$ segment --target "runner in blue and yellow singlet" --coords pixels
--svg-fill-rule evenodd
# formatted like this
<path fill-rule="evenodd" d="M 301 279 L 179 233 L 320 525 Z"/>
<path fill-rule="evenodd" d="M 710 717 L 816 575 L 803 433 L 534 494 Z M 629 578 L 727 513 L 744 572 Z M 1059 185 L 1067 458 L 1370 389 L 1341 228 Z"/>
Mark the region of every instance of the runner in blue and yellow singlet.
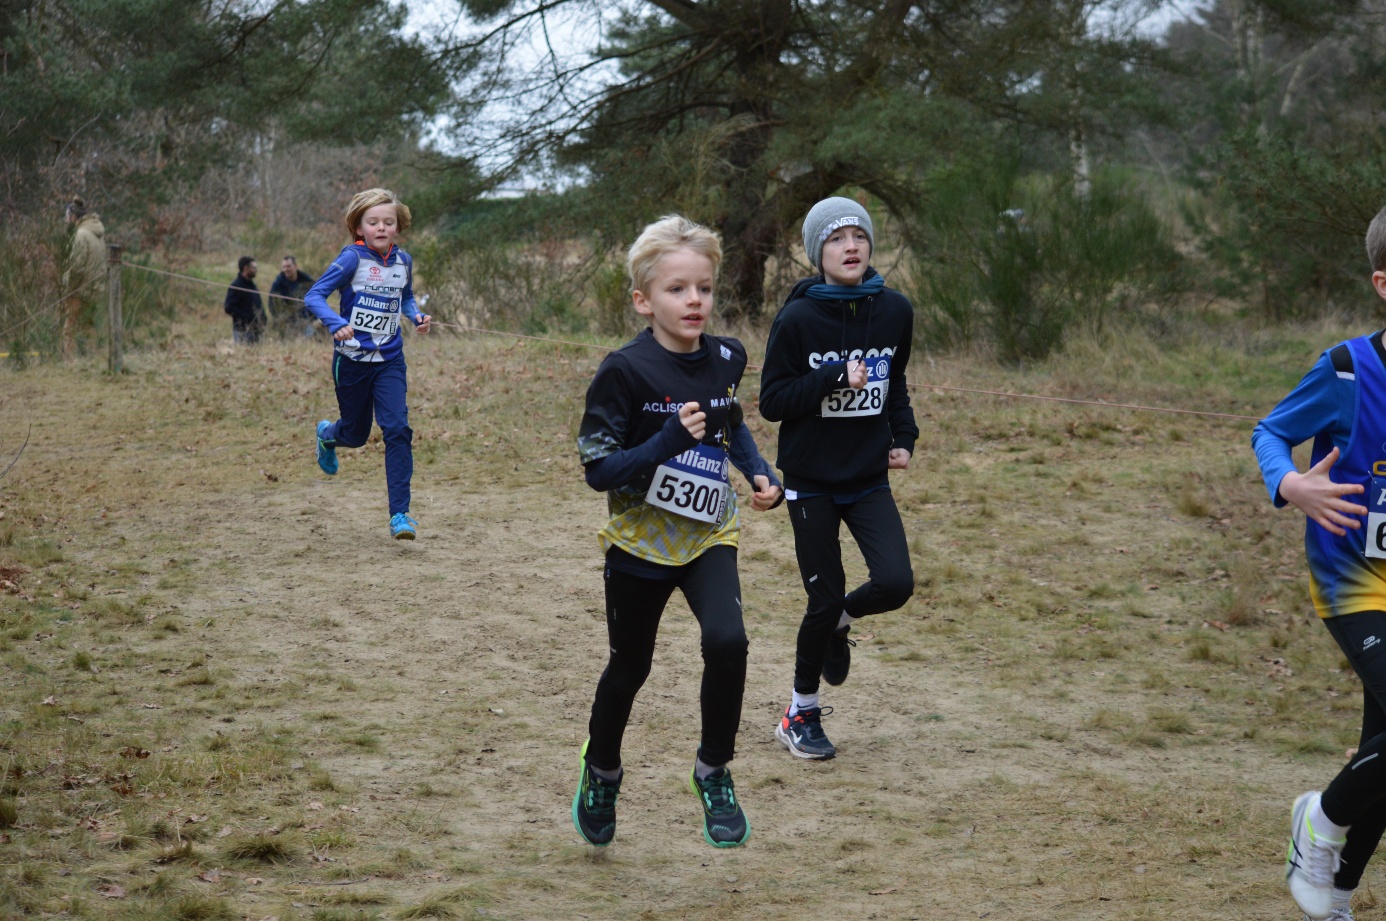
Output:
<path fill-rule="evenodd" d="M 1306 515 L 1305 543 L 1312 601 L 1320 618 L 1361 680 L 1365 694 L 1359 749 L 1324 790 L 1304 793 L 1294 802 L 1285 876 L 1292 895 L 1307 918 L 1352 921 L 1351 897 L 1386 828 L 1386 703 L 1386 344 L 1384 331 L 1346 341 L 1324 352 L 1298 385 L 1257 426 L 1251 440 L 1269 495 L 1276 506 L 1293 505 Z M 1375 291 L 1386 300 L 1386 212 L 1384 208 L 1372 221 L 1365 236 Z M 1313 439 L 1309 471 L 1299 474 L 1290 455 L 1294 445 Z"/>

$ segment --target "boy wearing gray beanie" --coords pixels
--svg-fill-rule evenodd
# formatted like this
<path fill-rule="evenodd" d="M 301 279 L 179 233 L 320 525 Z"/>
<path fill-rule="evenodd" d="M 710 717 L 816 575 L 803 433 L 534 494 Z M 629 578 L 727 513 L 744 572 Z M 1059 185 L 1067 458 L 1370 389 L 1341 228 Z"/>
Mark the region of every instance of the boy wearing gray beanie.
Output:
<path fill-rule="evenodd" d="M 864 207 L 854 200 L 843 197 L 832 197 L 819 202 L 809 212 L 804 221 L 802 232 L 805 252 L 811 265 L 822 270 L 821 255 L 824 241 L 834 232 L 846 227 L 857 227 L 865 233 L 869 252 L 874 248 L 874 231 L 871 219 Z"/>
<path fill-rule="evenodd" d="M 889 469 L 906 470 L 918 434 L 905 375 L 911 349 L 913 312 L 909 299 L 889 288 L 869 262 L 874 245 L 874 226 L 865 208 L 849 198 L 835 197 L 818 202 L 803 220 L 803 243 L 808 259 L 822 274 L 797 282 L 774 321 L 767 344 L 759 405 L 765 419 L 780 422 L 777 465 L 781 467 L 807 606 L 798 634 L 792 698 L 775 732 L 794 757 L 821 761 L 837 754 L 822 727 L 819 681 L 841 685 L 850 671 L 851 624 L 859 618 L 898 609 L 912 596 L 914 580 L 903 524 L 889 488 Z M 868 581 L 847 593 L 838 534 L 845 522 L 868 567 Z"/>

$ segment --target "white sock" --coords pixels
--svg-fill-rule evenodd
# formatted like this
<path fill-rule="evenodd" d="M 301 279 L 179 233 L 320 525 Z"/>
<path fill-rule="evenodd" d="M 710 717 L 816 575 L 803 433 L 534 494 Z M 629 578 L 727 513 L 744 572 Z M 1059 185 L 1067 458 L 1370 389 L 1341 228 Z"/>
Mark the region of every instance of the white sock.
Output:
<path fill-rule="evenodd" d="M 849 615 L 844 609 L 838 623 L 837 629 L 840 629 L 845 626 L 849 626 L 858 619 Z"/>
<path fill-rule="evenodd" d="M 792 703 L 790 711 L 791 716 L 795 715 L 806 710 L 816 708 L 820 706 L 818 694 L 801 694 L 795 690 L 792 695 Z"/>
<path fill-rule="evenodd" d="M 1349 909 L 1352 897 L 1355 890 L 1343 890 L 1335 887 L 1332 894 L 1332 905 L 1334 909 Z"/>
<path fill-rule="evenodd" d="M 723 767 L 722 765 L 715 766 L 707 764 L 699 757 L 695 758 L 694 774 L 700 780 L 704 780 L 713 773 Z"/>
<path fill-rule="evenodd" d="M 621 780 L 623 773 L 623 768 L 618 768 L 614 771 L 596 767 L 589 762 L 588 765 L 593 774 L 602 780 L 611 783 Z"/>
<path fill-rule="evenodd" d="M 1341 826 L 1332 822 L 1323 811 L 1320 797 L 1315 801 L 1313 809 L 1308 818 L 1316 836 L 1325 838 L 1332 841 L 1343 841 L 1350 826 Z"/>

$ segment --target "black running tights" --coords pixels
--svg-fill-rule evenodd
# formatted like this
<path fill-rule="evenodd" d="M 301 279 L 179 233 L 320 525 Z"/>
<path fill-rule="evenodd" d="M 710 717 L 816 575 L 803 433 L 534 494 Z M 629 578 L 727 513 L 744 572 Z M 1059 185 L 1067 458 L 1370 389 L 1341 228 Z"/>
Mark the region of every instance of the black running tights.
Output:
<path fill-rule="evenodd" d="M 1323 621 L 1364 685 L 1364 709 L 1359 748 L 1353 759 L 1343 768 L 1323 793 L 1322 806 L 1326 815 L 1337 824 L 1351 826 L 1342 855 L 1342 865 L 1335 878 L 1335 887 L 1346 890 L 1355 889 L 1386 828 L 1386 754 L 1386 612 L 1370 611 L 1337 616 Z"/>
<path fill-rule="evenodd" d="M 703 667 L 700 697 L 702 734 L 698 756 L 708 765 L 720 767 L 733 759 L 746 675 L 748 644 L 741 608 L 736 547 L 715 546 L 679 570 L 675 579 L 650 579 L 613 570 L 608 563 L 605 571 L 606 609 L 610 657 L 597 686 L 589 727 L 588 761 L 597 768 L 614 771 L 621 766 L 620 748 L 634 699 L 650 672 L 660 617 L 675 588 L 681 590 L 700 626 Z"/>
<path fill-rule="evenodd" d="M 794 534 L 796 554 L 807 597 L 807 607 L 797 638 L 794 690 L 802 694 L 816 694 L 828 643 L 844 610 L 854 617 L 883 613 L 903 606 L 913 594 L 914 578 L 902 522 L 890 489 L 879 489 L 850 504 L 838 504 L 829 496 L 816 496 L 788 502 Z M 868 567 L 868 581 L 847 594 L 839 534 L 841 524 L 845 522 Z"/>

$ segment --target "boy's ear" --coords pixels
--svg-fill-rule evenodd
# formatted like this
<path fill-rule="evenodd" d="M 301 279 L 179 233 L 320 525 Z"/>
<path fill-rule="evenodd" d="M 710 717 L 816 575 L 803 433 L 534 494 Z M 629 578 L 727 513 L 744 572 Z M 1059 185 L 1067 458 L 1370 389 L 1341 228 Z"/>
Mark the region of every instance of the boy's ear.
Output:
<path fill-rule="evenodd" d="M 1386 271 L 1382 271 L 1378 270 L 1371 275 L 1372 282 L 1376 291 L 1381 298 L 1386 299 Z"/>
<path fill-rule="evenodd" d="M 652 308 L 641 291 L 635 290 L 632 295 L 634 308 L 639 315 L 650 316 L 653 312 Z M 1385 293 L 1382 297 L 1386 297 Z"/>

